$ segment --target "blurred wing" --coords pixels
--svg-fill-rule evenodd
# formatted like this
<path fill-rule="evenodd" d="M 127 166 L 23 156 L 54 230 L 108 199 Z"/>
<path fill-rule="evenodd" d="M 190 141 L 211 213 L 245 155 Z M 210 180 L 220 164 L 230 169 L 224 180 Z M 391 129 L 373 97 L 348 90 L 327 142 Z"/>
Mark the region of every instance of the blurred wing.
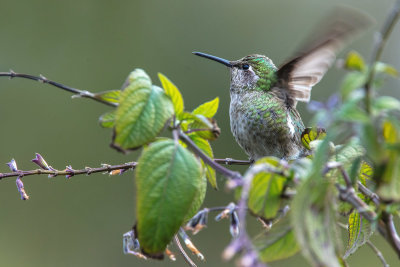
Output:
<path fill-rule="evenodd" d="M 307 102 L 310 100 L 311 90 L 314 85 L 318 83 L 334 61 L 337 54 L 348 40 L 354 38 L 357 33 L 370 24 L 371 20 L 368 16 L 350 9 L 338 8 L 325 20 L 331 23 L 326 26 L 318 27 L 325 29 L 323 33 L 314 35 L 318 37 L 309 43 L 298 53 L 296 57 L 280 67 L 278 71 L 279 87 L 287 89 L 290 97 L 297 103 L 297 101 Z"/>

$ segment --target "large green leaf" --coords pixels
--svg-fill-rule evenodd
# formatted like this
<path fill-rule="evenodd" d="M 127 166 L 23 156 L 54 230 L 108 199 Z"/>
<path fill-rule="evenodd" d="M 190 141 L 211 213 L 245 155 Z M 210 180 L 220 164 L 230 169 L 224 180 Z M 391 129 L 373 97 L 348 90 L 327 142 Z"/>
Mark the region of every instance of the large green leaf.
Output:
<path fill-rule="evenodd" d="M 219 103 L 219 99 L 217 96 L 216 98 L 208 102 L 206 102 L 196 108 L 192 113 L 198 115 L 202 115 L 208 118 L 213 118 L 216 113 L 218 109 Z"/>
<path fill-rule="evenodd" d="M 190 134 L 189 136 L 194 143 L 209 157 L 212 159 L 214 158 L 213 152 L 210 143 L 206 140 L 200 137 L 195 134 Z M 205 169 L 205 174 L 208 180 L 212 187 L 216 189 L 218 188 L 216 178 L 216 173 L 215 169 L 214 169 L 207 164 L 205 164 L 203 160 L 201 160 L 202 164 Z"/>
<path fill-rule="evenodd" d="M 141 69 L 136 69 L 129 77 L 131 82 L 122 92 L 120 98 L 120 103 L 116 110 L 116 114 L 113 141 L 113 146 L 121 150 L 135 149 L 151 141 L 157 136 L 164 126 L 167 120 L 173 116 L 173 106 L 170 99 L 161 88 L 151 85 L 150 77 Z"/>
<path fill-rule="evenodd" d="M 270 230 L 267 231 L 263 234 L 258 236 L 254 242 L 259 253 L 260 259 L 264 262 L 270 262 L 279 260 L 287 258 L 292 256 L 300 251 L 300 247 L 296 240 L 296 237 L 290 223 L 290 216 L 286 215 L 287 216 L 273 225 Z"/>
<path fill-rule="evenodd" d="M 357 211 L 353 211 L 350 215 L 348 219 L 348 231 L 349 237 L 347 246 L 346 251 L 343 257 L 346 258 L 355 252 L 358 248 L 366 243 L 369 239 L 373 233 L 373 229 L 370 222 L 361 216 Z"/>
<path fill-rule="evenodd" d="M 340 267 L 340 259 L 336 256 L 339 254 L 337 234 L 336 213 L 334 209 L 335 205 L 336 194 L 332 183 L 319 175 L 319 171 L 315 173 L 298 187 L 297 193 L 293 200 L 292 211 L 292 222 L 296 235 L 298 241 L 302 249 L 304 256 L 311 262 L 313 266 Z"/>
<path fill-rule="evenodd" d="M 139 241 L 142 249 L 145 253 L 152 255 L 162 253 L 185 220 L 194 213 L 194 209 L 199 207 L 204 197 L 204 181 L 200 163 L 193 154 L 179 144 L 171 140 L 162 140 L 153 143 L 144 149 L 142 154 L 138 161 L 138 165 L 135 170 L 137 191 L 137 228 Z"/>
<path fill-rule="evenodd" d="M 158 73 L 159 78 L 164 89 L 167 95 L 171 98 L 177 118 L 180 118 L 181 113 L 184 111 L 184 102 L 181 94 L 177 87 L 164 75 L 160 73 Z"/>
<path fill-rule="evenodd" d="M 275 218 L 282 205 L 283 200 L 282 195 L 283 190 L 287 181 L 286 177 L 277 174 L 266 172 L 260 172 L 254 176 L 251 187 L 249 193 L 248 206 L 251 212 L 267 220 Z M 259 160 L 253 165 L 257 167 L 257 164 L 267 164 L 271 166 L 271 169 L 275 169 L 278 170 L 279 163 L 279 159 L 271 157 L 267 157 Z"/>

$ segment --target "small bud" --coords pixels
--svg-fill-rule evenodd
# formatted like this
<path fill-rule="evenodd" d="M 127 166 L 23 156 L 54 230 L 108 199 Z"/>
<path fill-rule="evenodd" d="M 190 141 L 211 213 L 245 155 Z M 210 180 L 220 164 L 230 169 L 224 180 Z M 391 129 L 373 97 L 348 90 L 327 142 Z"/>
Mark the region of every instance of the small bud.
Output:
<path fill-rule="evenodd" d="M 36 157 L 33 159 L 31 161 L 36 164 L 41 168 L 45 170 L 51 170 L 49 166 L 42 156 L 38 153 L 35 153 Z"/>
<path fill-rule="evenodd" d="M 72 165 L 67 165 L 69 166 L 66 166 L 65 172 L 69 173 L 66 175 L 67 180 L 68 179 L 75 175 L 75 170 L 70 166 Z"/>
<path fill-rule="evenodd" d="M 236 208 L 236 206 L 232 201 L 222 212 L 218 214 L 215 218 L 216 221 L 219 221 L 224 218 L 228 218 L 228 217 Z"/>
<path fill-rule="evenodd" d="M 204 209 L 196 214 L 193 218 L 189 220 L 185 227 L 185 230 L 191 230 L 194 235 L 196 234 L 205 227 L 207 226 L 208 216 L 209 209 Z"/>
<path fill-rule="evenodd" d="M 127 171 L 127 169 L 116 169 L 118 170 L 113 170 L 109 172 L 109 175 L 113 176 L 114 175 L 120 175 Z"/>
<path fill-rule="evenodd" d="M 18 176 L 16 180 L 16 183 L 17 189 L 20 194 L 22 200 L 26 200 L 30 198 L 29 197 L 26 192 L 24 188 L 24 185 L 21 179 L 20 180 L 20 176 Z"/>
<path fill-rule="evenodd" d="M 9 163 L 6 163 L 12 172 L 17 172 L 18 170 L 16 162 L 13 158 Z"/>
<path fill-rule="evenodd" d="M 123 235 L 123 250 L 124 254 L 130 254 L 135 256 L 141 259 L 147 259 L 147 257 L 141 253 L 139 252 L 140 246 L 138 239 L 136 238 L 134 233 L 132 230 L 127 232 Z"/>
<path fill-rule="evenodd" d="M 205 259 L 203 255 L 194 245 L 186 233 L 182 230 L 178 232 L 180 233 L 180 235 L 182 238 L 187 248 L 201 260 L 204 261 Z"/>
<path fill-rule="evenodd" d="M 165 251 L 165 252 L 167 256 L 168 256 L 171 261 L 176 261 L 176 257 L 175 254 L 173 254 L 167 247 Z"/>
<path fill-rule="evenodd" d="M 236 211 L 234 211 L 231 213 L 230 220 L 230 232 L 232 236 L 233 237 L 237 237 L 239 234 L 239 227 L 240 225 L 238 216 Z"/>

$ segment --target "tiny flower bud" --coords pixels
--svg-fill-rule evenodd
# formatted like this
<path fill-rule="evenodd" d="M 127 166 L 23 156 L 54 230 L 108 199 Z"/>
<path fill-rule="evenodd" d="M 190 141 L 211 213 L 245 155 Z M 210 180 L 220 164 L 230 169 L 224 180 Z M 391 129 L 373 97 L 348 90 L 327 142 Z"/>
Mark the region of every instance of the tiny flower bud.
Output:
<path fill-rule="evenodd" d="M 75 175 L 75 170 L 70 166 L 72 165 L 68 165 L 65 170 L 68 174 L 66 176 L 67 180 L 68 179 L 73 176 Z"/>
<path fill-rule="evenodd" d="M 236 208 L 236 206 L 232 201 L 222 212 L 218 214 L 215 218 L 216 221 L 219 221 L 224 218 L 228 218 L 228 214 L 229 216 Z"/>
<path fill-rule="evenodd" d="M 13 158 L 9 163 L 6 163 L 12 172 L 17 172 L 18 170 L 16 162 Z"/>
<path fill-rule="evenodd" d="M 236 211 L 235 211 L 231 213 L 230 220 L 230 232 L 232 236 L 233 237 L 237 237 L 239 234 L 239 225 L 240 225 L 238 216 Z"/>
<path fill-rule="evenodd" d="M 20 194 L 22 200 L 26 200 L 30 198 L 29 197 L 26 192 L 24 188 L 24 185 L 21 179 L 20 180 L 20 176 L 18 176 L 16 180 L 16 183 L 17 189 Z"/>
<path fill-rule="evenodd" d="M 165 251 L 165 252 L 167 256 L 168 256 L 171 261 L 176 261 L 176 257 L 175 254 L 173 254 L 167 247 Z"/>
<path fill-rule="evenodd" d="M 36 153 L 36 157 L 33 159 L 31 161 L 36 164 L 41 168 L 45 170 L 50 170 L 49 166 L 42 156 L 38 153 Z"/>

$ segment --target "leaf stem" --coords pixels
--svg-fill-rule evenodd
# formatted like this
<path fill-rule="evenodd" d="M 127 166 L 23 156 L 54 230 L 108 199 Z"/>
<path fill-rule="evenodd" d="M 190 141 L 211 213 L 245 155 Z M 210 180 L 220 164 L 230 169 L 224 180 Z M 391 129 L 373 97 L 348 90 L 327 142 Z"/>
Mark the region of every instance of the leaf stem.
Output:
<path fill-rule="evenodd" d="M 397 21 L 400 17 L 400 0 L 397 0 L 392 8 L 388 17 L 383 26 L 381 31 L 376 33 L 375 39 L 376 37 L 374 48 L 372 54 L 367 81 L 364 87 L 366 92 L 365 103 L 367 112 L 370 113 L 371 89 L 375 74 L 375 63 L 380 60 L 384 47 Z"/>
<path fill-rule="evenodd" d="M 375 253 L 382 263 L 383 265 L 383 267 L 389 267 L 389 266 L 384 258 L 384 257 L 380 250 L 369 240 L 368 239 L 367 243 Z"/>
<path fill-rule="evenodd" d="M 31 75 L 29 74 L 17 73 L 11 70 L 10 72 L 0 72 L 0 77 L 4 77 L 17 78 L 21 78 L 33 80 L 43 83 L 46 83 L 74 94 L 80 97 L 89 98 L 98 102 L 111 106 L 115 107 L 119 105 L 118 104 L 102 100 L 103 99 L 96 98 L 95 94 L 85 90 L 81 90 L 71 87 L 62 84 L 48 79 L 42 75 L 38 76 Z"/>
<path fill-rule="evenodd" d="M 220 165 L 212 159 L 209 157 L 199 148 L 196 145 L 186 134 L 181 131 L 179 131 L 179 137 L 183 142 L 187 144 L 190 149 L 206 163 L 220 173 L 228 178 L 233 179 L 243 179 L 242 175 L 238 172 L 232 171 Z"/>

